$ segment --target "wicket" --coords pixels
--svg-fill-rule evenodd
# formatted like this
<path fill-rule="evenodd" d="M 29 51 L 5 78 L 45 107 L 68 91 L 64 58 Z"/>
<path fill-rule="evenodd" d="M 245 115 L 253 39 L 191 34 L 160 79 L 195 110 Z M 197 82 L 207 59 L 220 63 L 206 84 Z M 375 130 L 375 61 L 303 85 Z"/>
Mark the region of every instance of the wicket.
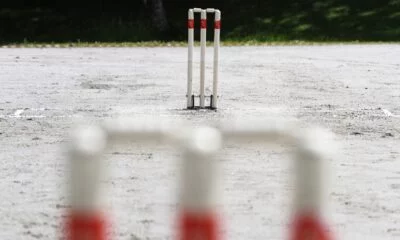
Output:
<path fill-rule="evenodd" d="M 194 8 L 188 10 L 188 64 L 187 87 L 187 108 L 190 109 L 201 108 L 205 108 L 205 65 L 207 25 L 207 13 L 214 13 L 214 49 L 213 72 L 213 87 L 212 94 L 209 96 L 210 100 L 210 106 L 207 108 L 213 109 L 217 109 L 217 102 L 218 94 L 217 96 L 218 84 L 218 68 L 220 40 L 221 16 L 221 12 L 217 9 L 208 8 L 206 9 Z M 192 92 L 193 74 L 193 60 L 194 38 L 194 32 L 195 22 L 194 17 L 195 13 L 200 13 L 201 17 L 200 24 L 200 43 L 201 47 L 200 54 L 200 83 L 199 100 L 200 102 L 198 107 L 196 107 L 195 102 L 195 96 Z"/>
<path fill-rule="evenodd" d="M 236 126 L 229 128 L 198 127 L 184 126 L 180 124 L 162 125 L 145 122 L 141 123 L 136 123 L 132 121 L 120 122 L 111 121 L 102 125 L 81 129 L 75 136 L 70 149 L 71 177 L 70 202 L 72 208 L 67 221 L 67 240 L 87 239 L 92 240 L 107 240 L 105 220 L 99 202 L 101 189 L 100 178 L 104 170 L 102 158 L 102 154 L 110 143 L 124 142 L 136 140 L 156 144 L 160 142 L 177 146 L 182 149 L 183 162 L 180 184 L 178 239 L 183 240 L 199 239 L 204 240 L 220 240 L 220 225 L 216 203 L 216 176 L 218 176 L 216 155 L 224 141 L 230 141 L 248 143 L 286 143 L 297 147 L 294 158 L 295 176 L 294 220 L 290 232 L 290 240 L 306 240 L 311 238 L 317 240 L 330 240 L 331 238 L 321 217 L 325 198 L 328 193 L 324 184 L 325 172 L 328 155 L 332 150 L 331 136 L 328 132 L 312 129 L 303 131 L 295 126 L 273 123 L 263 126 Z"/>

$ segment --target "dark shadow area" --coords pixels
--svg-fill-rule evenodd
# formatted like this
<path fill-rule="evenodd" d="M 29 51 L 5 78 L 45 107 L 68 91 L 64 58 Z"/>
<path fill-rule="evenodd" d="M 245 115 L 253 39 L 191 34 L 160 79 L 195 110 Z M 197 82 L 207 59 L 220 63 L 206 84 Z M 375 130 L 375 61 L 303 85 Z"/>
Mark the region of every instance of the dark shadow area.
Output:
<path fill-rule="evenodd" d="M 305 0 L 301 1 L 281 0 L 217 0 L 213 1 L 187 0 L 96 0 L 78 0 L 62 1 L 38 0 L 34 1 L 24 0 L 2 1 L 0 11 L 0 42 L 4 44 L 11 43 L 36 42 L 122 42 L 186 40 L 187 9 L 193 7 L 214 7 L 222 10 L 222 36 L 224 40 L 245 41 L 275 41 L 298 40 L 329 41 L 400 41 L 400 0 Z M 210 37 L 212 29 L 210 24 Z"/>

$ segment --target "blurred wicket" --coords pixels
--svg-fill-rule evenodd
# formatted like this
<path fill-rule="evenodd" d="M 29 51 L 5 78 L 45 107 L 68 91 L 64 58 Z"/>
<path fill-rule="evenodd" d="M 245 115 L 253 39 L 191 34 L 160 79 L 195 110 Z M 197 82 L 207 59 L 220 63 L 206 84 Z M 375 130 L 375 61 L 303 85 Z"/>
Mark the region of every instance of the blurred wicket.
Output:
<path fill-rule="evenodd" d="M 217 128 L 209 127 L 201 127 L 195 128 L 178 124 L 167 125 L 160 123 L 155 123 L 128 121 L 124 122 L 112 121 L 99 126 L 94 126 L 78 129 L 70 145 L 69 158 L 71 170 L 70 209 L 67 221 L 67 240 L 104 240 L 109 239 L 106 233 L 106 221 L 100 204 L 102 188 L 100 182 L 104 169 L 102 154 L 105 149 L 110 143 L 125 142 L 134 140 L 154 144 L 164 143 L 179 147 L 183 153 L 181 178 L 179 182 L 181 191 L 179 195 L 179 225 L 178 240 L 217 240 L 221 239 L 217 207 L 216 177 L 218 177 L 216 153 L 221 149 L 223 142 L 232 141 L 245 144 L 262 142 L 294 145 L 297 149 L 294 156 L 295 178 L 294 220 L 290 232 L 290 240 L 331 240 L 330 236 L 322 219 L 322 212 L 324 208 L 324 200 L 328 192 L 325 184 L 327 159 L 333 147 L 331 136 L 328 132 L 318 129 L 302 130 L 298 128 L 280 123 L 272 123 L 262 126 L 249 125 Z"/>

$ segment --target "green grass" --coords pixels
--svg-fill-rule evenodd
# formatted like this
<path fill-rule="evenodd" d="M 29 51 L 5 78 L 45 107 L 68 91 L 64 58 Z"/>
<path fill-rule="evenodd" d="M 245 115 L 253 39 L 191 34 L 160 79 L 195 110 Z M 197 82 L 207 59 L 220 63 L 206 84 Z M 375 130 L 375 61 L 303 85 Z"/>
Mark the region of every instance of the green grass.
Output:
<path fill-rule="evenodd" d="M 400 0 L 390 0 L 386 1 L 376 0 L 342 0 L 268 1 L 216 0 L 214 5 L 223 11 L 221 37 L 225 45 L 288 45 L 325 44 L 342 42 L 351 43 L 378 41 L 387 42 L 400 41 Z M 186 14 L 188 5 L 181 1 L 166 7 L 170 29 L 164 32 L 157 30 L 149 17 L 149 12 L 138 3 L 132 4 L 142 8 L 125 11 L 126 5 L 122 5 L 118 12 L 94 12 L 90 16 L 83 10 L 70 15 L 67 10 L 63 11 L 50 8 L 0 9 L 0 45 L 14 47 L 39 47 L 43 46 L 62 47 L 138 47 L 183 46 L 187 38 Z M 212 21 L 207 34 L 211 41 L 212 33 Z M 196 30 L 196 40 L 200 36 Z"/>
<path fill-rule="evenodd" d="M 172 41 L 146 41 L 144 42 L 91 42 L 57 43 L 45 43 L 37 42 L 13 43 L 0 45 L 0 47 L 5 48 L 113 48 L 136 47 L 186 47 L 188 42 Z M 325 45 L 344 44 L 348 45 L 353 44 L 399 44 L 400 42 L 362 41 L 305 41 L 295 40 L 285 41 L 281 40 L 277 41 L 244 40 L 228 40 L 221 42 L 221 45 L 226 47 L 233 46 L 292 46 Z M 213 42 L 208 42 L 207 45 L 212 46 Z M 199 47 L 199 42 L 196 42 L 195 45 Z"/>
<path fill-rule="evenodd" d="M 82 42 L 58 43 L 34 42 L 16 43 L 4 44 L 0 46 L 4 48 L 80 48 L 101 47 L 117 47 L 121 48 L 126 47 L 181 47 L 188 43 L 173 41 L 169 42 L 155 41 L 145 41 L 141 42 Z"/>

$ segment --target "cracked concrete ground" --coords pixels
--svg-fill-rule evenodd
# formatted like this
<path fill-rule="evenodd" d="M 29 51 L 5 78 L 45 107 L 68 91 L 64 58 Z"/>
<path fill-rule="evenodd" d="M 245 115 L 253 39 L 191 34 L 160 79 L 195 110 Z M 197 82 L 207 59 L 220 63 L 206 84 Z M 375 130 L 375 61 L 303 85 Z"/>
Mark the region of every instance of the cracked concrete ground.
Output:
<path fill-rule="evenodd" d="M 332 162 L 335 176 L 331 199 L 333 205 L 330 220 L 338 239 L 400 239 L 400 80 L 400 44 L 378 45 L 284 46 L 280 47 L 225 47 L 221 49 L 219 111 L 185 111 L 186 71 L 186 48 L 134 48 L 0 49 L 0 190 L 0 240 L 57 239 L 65 205 L 65 158 L 63 144 L 72 126 L 78 122 L 96 122 L 121 116 L 128 117 L 161 116 L 179 120 L 186 119 L 197 125 L 238 117 L 260 117 L 297 119 L 305 126 L 323 126 L 335 132 L 341 144 L 340 157 Z M 286 180 L 290 172 L 285 167 L 288 149 L 282 148 L 270 149 L 232 145 L 220 152 L 224 168 L 224 207 L 226 239 L 284 239 L 290 204 L 286 198 L 290 188 Z M 127 146 L 107 153 L 107 165 L 114 173 L 107 183 L 110 187 L 109 199 L 112 207 L 116 239 L 171 239 L 172 214 L 175 209 L 174 198 L 176 171 L 175 157 L 180 154 L 167 147 L 152 148 Z M 207 80 L 212 76 L 212 49 L 207 49 Z M 207 82 L 207 92 L 211 91 L 211 83 Z M 200 59 L 197 51 L 194 59 Z"/>

